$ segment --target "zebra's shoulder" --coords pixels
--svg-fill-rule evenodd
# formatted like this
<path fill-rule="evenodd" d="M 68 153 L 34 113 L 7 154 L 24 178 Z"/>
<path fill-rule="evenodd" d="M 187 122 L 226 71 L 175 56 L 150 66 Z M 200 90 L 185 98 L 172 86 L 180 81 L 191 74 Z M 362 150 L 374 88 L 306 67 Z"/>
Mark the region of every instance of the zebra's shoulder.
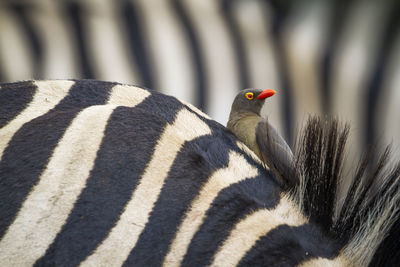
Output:
<path fill-rule="evenodd" d="M 15 119 L 21 122 L 26 122 L 41 116 L 52 112 L 81 110 L 96 105 L 112 105 L 119 106 L 134 107 L 143 102 L 140 108 L 162 115 L 164 118 L 172 120 L 173 115 L 170 111 L 182 107 L 182 103 L 173 97 L 165 96 L 158 92 L 137 86 L 96 80 L 32 80 L 10 83 L 0 83 L 0 127 L 5 126 Z M 150 101 L 145 101 L 149 96 L 153 96 Z"/>
<path fill-rule="evenodd" d="M 223 126 L 194 106 L 169 95 L 139 86 L 96 80 L 30 80 L 18 82 L 0 84 L 0 127 L 4 128 L 0 132 L 3 137 L 3 148 L 12 137 L 22 126 L 37 121 L 40 125 L 34 127 L 37 131 L 42 123 L 57 121 L 71 122 L 80 113 L 87 109 L 97 109 L 100 117 L 100 110 L 113 110 L 117 107 L 135 108 L 141 114 L 135 117 L 139 124 L 146 120 L 153 120 L 162 125 L 182 125 L 173 130 L 177 133 L 196 131 L 200 129 L 213 135 L 219 140 L 225 140 L 229 147 L 243 154 L 254 162 L 261 164 L 257 157 L 243 145 Z"/>

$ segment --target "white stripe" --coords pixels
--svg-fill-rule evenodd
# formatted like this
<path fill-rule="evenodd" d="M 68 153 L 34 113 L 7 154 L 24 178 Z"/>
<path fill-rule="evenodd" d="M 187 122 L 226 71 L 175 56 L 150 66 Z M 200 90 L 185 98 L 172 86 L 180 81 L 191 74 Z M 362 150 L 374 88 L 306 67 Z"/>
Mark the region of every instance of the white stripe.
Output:
<path fill-rule="evenodd" d="M 192 90 L 194 82 L 194 71 L 187 39 L 183 31 L 183 26 L 179 24 L 178 20 L 171 7 L 170 1 L 160 0 L 141 0 L 136 2 L 141 8 L 145 22 L 150 47 L 153 54 L 152 58 L 154 63 L 153 72 L 157 77 L 158 82 L 155 86 L 157 90 L 169 95 L 173 95 L 188 102 L 194 102 L 194 91 Z"/>
<path fill-rule="evenodd" d="M 380 32 L 378 28 L 382 23 L 382 6 L 379 2 L 369 1 L 360 1 L 360 4 L 354 6 L 349 14 L 344 33 L 338 46 L 337 62 L 334 66 L 332 79 L 333 83 L 332 91 L 334 114 L 340 114 L 341 118 L 351 123 L 353 131 L 357 131 L 357 134 L 350 134 L 348 143 L 352 144 L 352 150 L 360 151 L 360 145 L 363 146 L 362 142 L 363 140 L 358 137 L 363 133 L 364 119 L 360 114 L 364 112 L 363 108 L 366 106 L 365 83 L 371 75 L 372 66 L 376 56 L 376 46 L 380 36 L 370 33 L 372 32 L 376 33 Z M 356 158 L 351 154 L 349 158 Z"/>
<path fill-rule="evenodd" d="M 4 151 L 12 137 L 23 125 L 31 120 L 44 114 L 50 110 L 60 102 L 68 93 L 71 87 L 75 83 L 72 81 L 36 81 L 35 83 L 38 88 L 30 104 L 14 119 L 7 124 L 7 125 L 0 129 L 0 158 L 1 160 Z"/>
<path fill-rule="evenodd" d="M 299 267 L 342 267 L 349 266 L 347 267 L 354 266 L 355 266 L 354 263 L 350 263 L 346 258 L 340 255 L 333 259 L 315 258 L 302 263 Z"/>
<path fill-rule="evenodd" d="M 42 174 L 39 182 L 32 190 L 22 206 L 15 220 L 9 228 L 0 244 L 0 266 L 11 264 L 15 266 L 30 265 L 43 255 L 56 236 L 67 219 L 70 212 L 81 191 L 84 187 L 95 160 L 104 132 L 107 121 L 113 110 L 117 106 L 107 105 L 105 106 L 93 106 L 81 111 L 71 124 L 58 144 L 46 168 Z"/>
<path fill-rule="evenodd" d="M 121 106 L 134 107 L 151 95 L 151 93 L 147 90 L 142 89 L 137 87 L 126 85 L 117 85 L 112 88 L 110 96 L 107 103 L 110 104 L 117 105 Z"/>
<path fill-rule="evenodd" d="M 40 74 L 47 79 L 69 79 L 72 77 L 79 77 L 80 62 L 77 62 L 80 56 L 77 52 L 73 42 L 74 38 L 73 33 L 68 27 L 68 23 L 61 14 L 60 3 L 52 0 L 39 0 L 34 3 L 34 8 L 30 9 L 27 13 L 32 22 L 34 28 L 37 32 L 39 34 L 40 42 L 43 47 L 42 54 L 43 52 L 43 74 Z M 18 80 L 25 78 L 20 76 Z"/>
<path fill-rule="evenodd" d="M 231 105 L 238 91 L 244 88 L 240 88 L 237 72 L 237 64 L 235 60 L 236 57 L 234 51 L 230 36 L 229 36 L 226 25 L 221 16 L 220 11 L 220 1 L 207 1 L 189 0 L 187 1 L 182 1 L 195 25 L 195 29 L 198 35 L 202 52 L 204 56 L 206 75 L 208 79 L 207 87 L 209 91 L 206 101 L 208 103 L 210 116 L 219 122 L 225 125 L 228 120 Z"/>
<path fill-rule="evenodd" d="M 294 108 L 294 122 L 302 123 L 308 114 L 319 115 L 322 113 L 320 81 L 320 59 L 325 43 L 324 44 L 325 37 L 323 33 L 326 32 L 327 24 L 327 16 L 329 9 L 327 5 L 324 1 L 320 1 L 313 4 L 302 4 L 297 9 L 297 14 L 291 18 L 284 33 L 284 38 L 283 42 L 285 46 L 288 56 L 288 71 L 292 80 L 293 89 L 292 92 L 295 103 Z"/>
<path fill-rule="evenodd" d="M 198 196 L 193 202 L 189 211 L 181 224 L 163 264 L 165 266 L 176 266 L 180 264 L 187 250 L 191 240 L 194 235 L 198 230 L 205 218 L 205 214 L 210 207 L 213 201 L 218 195 L 220 191 L 235 183 L 237 183 L 247 178 L 252 178 L 258 175 L 258 169 L 248 163 L 244 157 L 236 152 L 232 151 L 229 154 L 229 161 L 227 167 L 215 171 L 201 190 Z"/>
<path fill-rule="evenodd" d="M 167 125 L 155 148 L 154 153 L 137 187 L 128 203 L 118 221 L 107 237 L 96 250 L 93 254 L 88 257 L 80 266 L 118 266 L 122 265 L 135 245 L 148 220 L 151 211 L 160 193 L 165 180 L 172 165 L 182 145 L 186 142 L 203 135 L 211 134 L 211 129 L 194 114 L 183 108 L 177 115 L 173 125 Z"/>
<path fill-rule="evenodd" d="M 245 254 L 249 251 L 259 238 L 267 234 L 271 230 L 282 224 L 293 226 L 297 226 L 306 223 L 307 220 L 300 214 L 297 206 L 288 198 L 284 195 L 277 206 L 271 210 L 265 209 L 259 210 L 251 214 L 239 222 L 232 231 L 227 239 L 217 253 L 211 266 L 236 266 Z"/>
<path fill-rule="evenodd" d="M 32 79 L 33 75 L 33 59 L 29 49 L 30 49 L 30 44 L 21 24 L 17 19 L 11 8 L 4 8 L 0 5 L 0 56 L 6 81 L 14 81 Z"/>
<path fill-rule="evenodd" d="M 113 1 L 105 0 L 88 0 L 79 2 L 89 11 L 83 18 L 84 19 L 83 26 L 87 28 L 86 42 L 90 47 L 88 51 L 93 59 L 94 67 L 99 79 L 104 80 L 117 81 L 125 83 L 133 83 L 140 84 L 141 82 L 138 76 L 138 71 L 135 64 L 130 63 L 131 59 L 128 53 L 129 46 L 127 47 L 129 43 L 127 38 L 122 30 L 124 25 L 120 24 L 118 16 L 120 10 L 116 10 L 118 6 Z"/>

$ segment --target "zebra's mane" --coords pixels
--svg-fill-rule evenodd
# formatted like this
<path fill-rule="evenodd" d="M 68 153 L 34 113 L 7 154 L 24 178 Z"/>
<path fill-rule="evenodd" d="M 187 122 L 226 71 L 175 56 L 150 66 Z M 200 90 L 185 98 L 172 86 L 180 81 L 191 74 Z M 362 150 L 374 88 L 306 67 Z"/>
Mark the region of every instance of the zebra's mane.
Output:
<path fill-rule="evenodd" d="M 400 215 L 400 163 L 393 164 L 390 160 L 390 145 L 377 157 L 372 149 L 361 158 L 357 167 L 354 168 L 350 186 L 344 197 L 344 202 L 340 206 L 339 188 L 346 178 L 343 171 L 345 156 L 345 147 L 349 132 L 349 125 L 340 123 L 337 119 L 329 118 L 310 117 L 296 140 L 294 165 L 272 170 L 285 183 L 284 188 L 293 195 L 302 212 L 309 217 L 311 222 L 315 223 L 328 235 L 338 242 L 342 249 L 340 253 L 359 266 L 391 266 L 397 264 L 400 260 Z M 269 139 L 269 135 L 264 133 L 264 139 L 261 143 L 265 154 L 273 155 L 273 145 Z M 269 161 L 279 160 L 272 156 Z M 262 136 L 258 136 L 258 141 Z M 295 177 L 285 177 L 291 175 Z"/>

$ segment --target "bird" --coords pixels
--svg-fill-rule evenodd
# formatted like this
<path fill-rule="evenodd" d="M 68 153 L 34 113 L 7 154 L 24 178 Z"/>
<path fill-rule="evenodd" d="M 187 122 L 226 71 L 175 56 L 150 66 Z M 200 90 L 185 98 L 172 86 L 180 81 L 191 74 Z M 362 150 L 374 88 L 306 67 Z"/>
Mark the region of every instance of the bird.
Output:
<path fill-rule="evenodd" d="M 239 92 L 236 96 L 233 102 L 227 126 L 228 129 L 235 134 L 237 138 L 245 144 L 261 159 L 262 157 L 258 146 L 256 142 L 256 137 L 255 132 L 258 125 L 263 119 L 260 113 L 262 107 L 266 99 L 274 95 L 277 91 L 270 89 L 263 90 L 257 89 L 246 89 Z"/>
<path fill-rule="evenodd" d="M 268 89 L 263 90 L 259 89 L 244 89 L 237 94 L 233 102 L 227 125 L 227 128 L 242 142 L 248 147 L 270 168 L 282 179 L 284 179 L 286 184 L 291 185 L 296 178 L 294 173 L 295 169 L 294 157 L 291 148 L 280 134 L 278 130 L 273 127 L 269 122 L 267 118 L 263 118 L 260 113 L 266 99 L 276 94 L 276 90 Z M 293 182 L 289 180 L 293 178 Z"/>

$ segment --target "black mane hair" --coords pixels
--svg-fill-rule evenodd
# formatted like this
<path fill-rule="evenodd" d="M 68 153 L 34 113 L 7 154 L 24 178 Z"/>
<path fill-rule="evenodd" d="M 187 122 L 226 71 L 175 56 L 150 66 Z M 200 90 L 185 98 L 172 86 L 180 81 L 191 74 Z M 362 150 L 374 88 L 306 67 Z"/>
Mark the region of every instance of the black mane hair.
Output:
<path fill-rule="evenodd" d="M 400 163 L 393 164 L 390 160 L 390 145 L 379 155 L 372 149 L 362 157 L 358 166 L 354 168 L 350 186 L 344 197 L 344 203 L 340 205 L 338 190 L 345 179 L 343 168 L 345 157 L 345 147 L 349 132 L 349 125 L 340 123 L 336 118 L 328 118 L 310 117 L 299 135 L 295 146 L 294 161 L 288 166 L 282 166 L 281 162 L 275 162 L 280 159 L 274 156 L 273 150 L 275 145 L 269 137 L 268 127 L 260 127 L 256 134 L 260 150 L 267 159 L 268 164 L 273 164 L 274 168 L 270 169 L 282 180 L 284 190 L 290 193 L 298 204 L 301 211 L 323 230 L 328 235 L 338 242 L 342 248 L 341 253 L 353 262 L 361 266 L 396 266 L 400 261 L 400 207 Z"/>

